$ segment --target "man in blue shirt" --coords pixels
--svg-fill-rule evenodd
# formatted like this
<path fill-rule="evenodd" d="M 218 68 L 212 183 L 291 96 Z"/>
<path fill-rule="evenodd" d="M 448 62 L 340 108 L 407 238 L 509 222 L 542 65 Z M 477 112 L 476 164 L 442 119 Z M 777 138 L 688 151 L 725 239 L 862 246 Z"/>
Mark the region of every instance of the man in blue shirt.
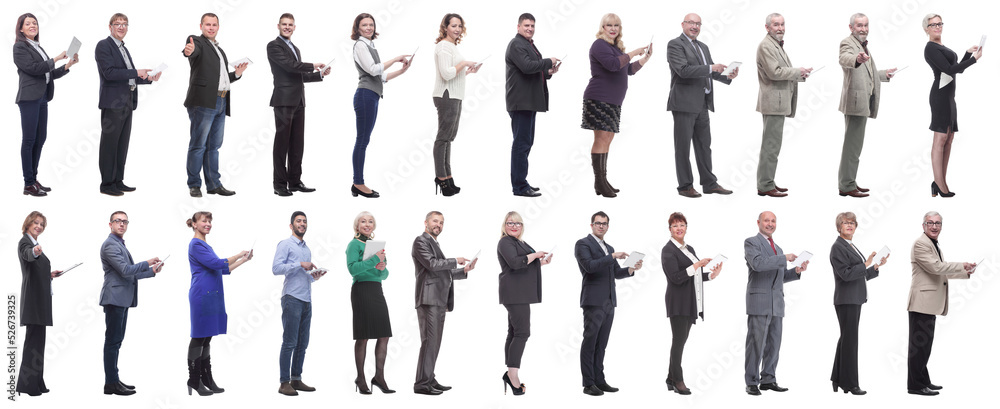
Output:
<path fill-rule="evenodd" d="M 281 301 L 282 312 L 283 340 L 279 357 L 280 381 L 279 393 L 290 396 L 298 395 L 297 391 L 315 391 L 315 387 L 311 387 L 300 381 L 305 352 L 308 345 L 312 311 L 311 306 L 311 283 L 325 274 L 327 270 L 319 268 L 311 262 L 311 253 L 303 239 L 308 226 L 305 212 L 297 211 L 292 214 L 290 226 L 292 236 L 279 242 L 272 265 L 273 275 L 285 275 Z"/>

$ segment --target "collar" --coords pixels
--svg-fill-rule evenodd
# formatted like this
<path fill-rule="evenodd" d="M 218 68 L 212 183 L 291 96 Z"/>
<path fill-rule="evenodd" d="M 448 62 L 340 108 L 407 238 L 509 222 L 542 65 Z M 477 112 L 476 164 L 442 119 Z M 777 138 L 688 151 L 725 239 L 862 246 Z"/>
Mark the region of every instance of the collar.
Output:
<path fill-rule="evenodd" d="M 674 238 L 672 236 L 670 240 L 678 249 L 682 250 L 686 250 L 687 246 L 685 245 L 683 245 Z"/>
<path fill-rule="evenodd" d="M 121 237 L 120 237 L 113 233 L 109 233 L 109 238 L 113 238 L 124 246 L 125 244 L 124 239 Z"/>
<path fill-rule="evenodd" d="M 291 46 L 292 44 L 291 40 L 284 37 L 280 35 L 279 34 L 278 38 L 284 41 L 287 45 Z"/>
<path fill-rule="evenodd" d="M 32 243 L 32 244 L 36 246 L 39 244 L 37 240 L 34 237 L 27 233 L 24 233 L 29 239 Z"/>
<path fill-rule="evenodd" d="M 31 39 L 26 39 L 28 38 L 24 39 L 30 44 L 35 47 L 40 47 L 40 46 L 39 42 Z"/>
<path fill-rule="evenodd" d="M 374 40 L 367 39 L 369 38 L 363 36 L 359 36 L 359 41 L 361 41 L 368 46 L 372 47 L 370 48 L 375 48 L 373 41 Z"/>
<path fill-rule="evenodd" d="M 300 246 L 305 246 L 305 244 L 304 240 L 300 239 L 299 238 L 297 235 L 293 234 L 290 237 L 294 243 Z"/>
<path fill-rule="evenodd" d="M 120 40 L 112 36 L 109 36 L 109 38 L 111 38 L 118 48 L 119 47 L 123 47 L 124 45 L 124 41 L 122 40 Z"/>
<path fill-rule="evenodd" d="M 598 238 L 597 236 L 592 233 L 589 235 L 596 240 L 599 244 L 606 245 L 606 244 L 603 239 Z"/>

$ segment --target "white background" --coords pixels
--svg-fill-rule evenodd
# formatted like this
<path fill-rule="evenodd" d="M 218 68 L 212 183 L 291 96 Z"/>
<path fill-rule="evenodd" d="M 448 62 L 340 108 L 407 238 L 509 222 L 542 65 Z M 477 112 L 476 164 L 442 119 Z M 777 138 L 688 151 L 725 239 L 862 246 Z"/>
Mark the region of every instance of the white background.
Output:
<path fill-rule="evenodd" d="M 374 1 L 352 4 L 296 1 L 94 2 L 46 0 L 3 5 L 0 14 L 9 27 L 26 10 L 39 16 L 42 45 L 55 56 L 76 36 L 84 43 L 80 63 L 58 82 L 38 179 L 54 189 L 45 199 L 21 196 L 19 113 L 13 103 L 1 109 L 6 129 L 0 141 L 4 217 L 0 222 L 4 293 L 19 293 L 19 267 L 14 253 L 23 216 L 36 209 L 48 215 L 49 227 L 40 239 L 56 270 L 82 261 L 84 265 L 53 282 L 54 326 L 47 331 L 46 382 L 53 392 L 21 403 L 35 408 L 67 404 L 157 407 L 289 404 L 308 405 L 528 407 L 678 404 L 684 406 L 750 405 L 796 407 L 831 398 L 862 406 L 969 404 L 988 399 L 997 363 L 995 218 L 986 211 L 995 204 L 995 59 L 987 43 L 984 60 L 957 77 L 960 121 L 949 178 L 955 199 L 930 198 L 928 90 L 933 77 L 922 56 L 926 38 L 919 23 L 931 11 L 945 16 L 944 43 L 961 54 L 985 33 L 998 40 L 981 2 L 899 0 L 882 2 L 843 1 L 822 3 L 722 1 L 693 8 L 673 2 L 515 1 L 476 3 Z M 675 194 L 671 115 L 665 111 L 669 82 L 665 43 L 680 34 L 679 24 L 687 12 L 699 12 L 704 23 L 702 37 L 718 63 L 744 62 L 740 75 L 729 87 L 717 83 L 713 123 L 715 172 L 733 195 L 686 199 Z M 193 199 L 187 196 L 184 166 L 189 123 L 183 104 L 189 70 L 181 52 L 186 35 L 198 33 L 199 16 L 208 10 L 222 17 L 218 39 L 232 60 L 247 56 L 255 62 L 235 85 L 222 153 L 223 183 L 239 195 Z M 789 392 L 749 398 L 743 391 L 745 265 L 742 261 L 742 240 L 756 233 L 755 217 L 765 209 L 778 214 L 777 242 L 789 252 L 812 251 L 816 257 L 801 281 L 786 286 L 787 315 L 777 379 Z M 589 216 L 600 209 L 612 216 L 607 240 L 619 250 L 647 253 L 646 267 L 633 278 L 619 282 L 617 319 L 606 359 L 608 381 L 623 391 L 597 399 L 581 394 L 578 353 L 582 330 L 578 270 L 571 255 L 574 242 L 589 233 Z M 390 276 L 383 284 L 394 326 L 385 378 L 400 394 L 362 397 L 354 393 L 349 287 L 343 254 L 355 215 L 364 209 L 376 215 L 378 240 L 387 240 Z M 921 231 L 921 216 L 931 209 L 945 215 L 941 246 L 948 261 L 989 261 L 971 280 L 952 284 L 950 316 L 940 319 L 930 369 L 933 381 L 946 387 L 936 399 L 905 394 L 909 250 Z M 107 35 L 107 19 L 119 10 L 131 18 L 126 41 L 138 67 L 169 66 L 158 83 L 141 87 L 139 109 L 135 111 L 126 182 L 139 190 L 119 199 L 98 194 L 97 148 L 100 131 L 93 46 Z M 214 376 L 228 392 L 205 399 L 184 396 L 186 350 L 189 338 L 187 245 L 192 234 L 183 222 L 196 210 L 214 211 L 215 230 L 207 239 L 223 257 L 256 245 L 256 258 L 225 279 L 230 333 L 213 340 Z M 265 51 L 283 11 L 297 15 L 294 39 L 308 62 L 336 59 L 333 76 L 308 85 L 304 182 L 319 191 L 281 199 L 270 193 L 273 114 L 268 105 L 272 87 Z M 482 259 L 468 280 L 456 284 L 456 310 L 450 314 L 436 374 L 455 390 L 434 399 L 410 394 L 419 346 L 409 251 L 427 210 L 442 210 L 448 223 L 440 239 L 446 255 L 470 257 L 482 249 Z M 603 13 L 621 16 L 625 43 L 631 51 L 655 36 L 654 57 L 632 80 L 623 108 L 622 131 L 611 149 L 609 180 L 622 191 L 616 200 L 593 196 L 589 154 L 593 133 L 579 128 L 582 92 L 590 77 L 587 53 Z M 536 45 L 546 57 L 567 57 L 561 71 L 549 82 L 550 112 L 539 114 L 529 180 L 545 194 L 537 199 L 512 197 L 509 188 L 509 118 L 505 112 L 503 53 L 524 10 L 537 16 Z M 313 286 L 314 314 L 304 379 L 319 390 L 293 400 L 277 394 L 281 279 L 269 273 L 275 244 L 289 235 L 287 220 L 294 209 L 306 211 L 311 226 L 306 238 L 316 263 L 333 271 Z M 836 237 L 834 217 L 840 211 L 855 211 L 861 223 L 855 241 L 864 252 L 888 245 L 894 253 L 877 280 L 871 281 L 861 323 L 860 381 L 868 396 L 830 395 L 829 375 L 838 332 L 828 251 Z M 497 302 L 495 245 L 504 213 L 514 209 L 526 218 L 526 241 L 542 251 L 557 245 L 553 263 L 544 268 L 544 303 L 533 306 L 533 326 L 520 373 L 529 393 L 518 398 L 501 394 L 506 312 Z M 871 17 L 870 49 L 880 69 L 910 66 L 883 89 L 879 119 L 869 121 L 858 181 L 874 194 L 862 200 L 836 196 L 836 176 L 843 136 L 843 116 L 836 111 L 843 77 L 837 64 L 838 42 L 849 34 L 848 17 L 859 10 Z M 754 183 L 761 131 L 754 60 L 766 15 L 776 10 L 787 18 L 786 50 L 796 65 L 825 69 L 799 87 L 798 115 L 787 121 L 776 181 L 792 193 L 787 199 L 757 198 Z M 664 388 L 671 334 L 662 299 L 666 285 L 658 258 L 669 237 L 665 222 L 672 211 L 684 211 L 689 221 L 688 241 L 703 258 L 722 253 L 731 258 L 718 280 L 707 285 L 707 321 L 697 323 L 687 344 L 684 365 L 692 396 L 681 398 Z M 138 308 L 132 309 L 120 359 L 121 378 L 139 390 L 133 397 L 102 396 L 103 314 L 96 301 L 103 281 L 98 249 L 108 232 L 107 218 L 115 210 L 127 210 L 132 223 L 125 239 L 136 260 L 173 255 L 159 277 L 141 281 Z M 430 151 L 437 127 L 432 100 L 433 46 L 441 16 L 454 10 L 465 16 L 468 34 L 459 48 L 468 59 L 490 58 L 468 82 L 462 122 L 454 148 L 453 170 L 463 193 L 450 199 L 432 195 L 433 166 Z M 355 131 L 352 99 L 358 78 L 350 56 L 350 25 L 360 11 L 374 14 L 381 37 L 375 42 L 384 59 L 420 48 L 411 71 L 387 84 L 365 166 L 368 185 L 383 193 L 377 201 L 348 196 Z M 0 94 L 12 99 L 16 93 L 15 66 L 3 55 Z M 369 353 L 367 378 L 373 375 L 373 355 Z"/>

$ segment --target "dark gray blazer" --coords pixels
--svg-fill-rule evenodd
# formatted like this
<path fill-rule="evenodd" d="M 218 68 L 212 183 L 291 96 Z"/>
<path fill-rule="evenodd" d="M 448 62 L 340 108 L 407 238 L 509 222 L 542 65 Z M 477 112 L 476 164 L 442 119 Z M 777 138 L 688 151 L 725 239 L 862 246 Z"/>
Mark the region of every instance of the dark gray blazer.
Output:
<path fill-rule="evenodd" d="M 34 101 L 45 97 L 47 101 L 52 101 L 54 94 L 54 81 L 69 72 L 64 65 L 56 69 L 52 58 L 45 59 L 26 41 L 16 41 L 13 47 L 13 60 L 17 68 L 19 83 L 15 103 L 25 101 Z M 51 81 L 46 83 L 45 73 L 50 73 Z"/>
<path fill-rule="evenodd" d="M 505 54 L 506 72 L 506 105 L 507 111 L 514 111 L 521 110 L 543 112 L 547 111 L 549 98 L 546 80 L 552 77 L 547 71 L 552 68 L 552 61 L 544 58 L 534 45 L 518 33 L 509 43 Z"/>
<path fill-rule="evenodd" d="M 447 311 L 452 311 L 454 307 L 454 289 L 453 280 L 467 278 L 467 274 L 462 267 L 458 267 L 456 259 L 445 257 L 438 243 L 426 232 L 414 239 L 411 254 L 414 262 L 416 279 L 415 286 L 415 308 L 422 305 L 447 306 Z"/>
<path fill-rule="evenodd" d="M 709 49 L 705 43 L 697 42 L 705 55 L 707 65 L 703 64 L 699 54 L 685 35 L 681 34 L 680 36 L 668 42 L 667 56 L 671 74 L 670 89 L 668 100 L 667 110 L 680 112 L 701 113 L 707 100 L 709 110 L 714 112 L 714 86 L 712 92 L 706 95 L 704 91 L 707 77 L 729 85 L 732 80 L 720 73 L 711 71 L 710 66 L 714 64 Z"/>
<path fill-rule="evenodd" d="M 783 283 L 800 279 L 800 275 L 792 269 L 787 269 L 787 261 L 781 248 L 775 243 L 777 255 L 772 250 L 766 237 L 759 233 L 757 235 L 746 239 L 744 244 L 745 258 L 749 274 L 746 295 L 746 303 L 747 315 L 763 315 L 781 317 L 785 316 L 785 304 L 783 296 Z"/>
<path fill-rule="evenodd" d="M 536 252 L 526 243 L 510 236 L 503 236 L 499 241 L 497 251 L 501 272 L 499 276 L 499 304 L 525 304 L 540 303 L 542 295 L 541 270 L 541 261 L 537 259 L 528 264 L 527 255 Z"/>
<path fill-rule="evenodd" d="M 231 84 L 240 79 L 234 72 L 228 70 L 230 69 L 227 56 L 222 48 L 218 47 L 220 53 L 217 54 L 210 40 L 203 35 L 192 35 L 185 39 L 185 45 L 189 39 L 193 39 L 195 47 L 191 55 L 187 57 L 190 67 L 189 85 L 184 103 L 186 108 L 199 107 L 214 109 L 217 101 L 220 78 L 220 65 L 219 54 L 221 54 Z M 232 102 L 231 91 L 226 94 L 226 116 L 230 116 Z"/>
<path fill-rule="evenodd" d="M 687 269 L 694 264 L 671 240 L 666 243 L 661 251 L 661 265 L 667 280 L 667 287 L 665 297 L 667 317 L 680 316 L 690 316 L 693 323 L 698 316 L 704 319 L 704 312 L 698 314 L 694 276 L 687 275 Z M 710 274 L 705 272 L 703 267 L 700 272 L 702 276 L 702 284 L 710 279 Z M 690 246 L 685 247 L 697 258 L 695 250 Z M 702 288 L 703 298 L 704 293 Z"/>
<path fill-rule="evenodd" d="M 323 80 L 322 73 L 314 70 L 313 64 L 302 62 L 300 49 L 293 44 L 294 52 L 288 46 L 280 36 L 267 44 L 266 49 L 274 86 L 269 106 L 276 107 L 289 107 L 305 106 L 304 91 L 304 82 L 314 82 Z"/>
<path fill-rule="evenodd" d="M 865 267 L 866 260 L 844 239 L 838 236 L 830 251 L 830 261 L 833 269 L 835 282 L 834 299 L 834 305 L 849 304 L 864 304 L 867 300 L 866 281 L 878 277 L 879 273 L 874 267 Z"/>
<path fill-rule="evenodd" d="M 607 249 L 608 255 L 605 255 L 598 242 L 591 234 L 584 238 L 577 241 L 575 245 L 575 255 L 582 278 L 582 284 L 580 302 L 580 306 L 603 306 L 605 301 L 610 298 L 613 306 L 617 307 L 615 279 L 631 278 L 628 267 L 621 267 L 611 255 L 615 250 L 608 242 L 604 243 Z"/>
<path fill-rule="evenodd" d="M 20 326 L 37 325 L 52 326 L 51 268 L 49 260 L 44 252 L 35 259 L 33 252 L 34 245 L 28 235 L 24 234 L 18 244 L 18 256 L 20 263 L 22 275 Z"/>
<path fill-rule="evenodd" d="M 99 305 L 109 305 L 123 307 L 137 307 L 137 280 L 156 276 L 149 265 L 145 260 L 135 264 L 130 253 L 121 241 L 111 233 L 101 247 L 101 259 L 104 272 L 104 283 L 101 291 Z"/>
<path fill-rule="evenodd" d="M 151 84 L 152 80 L 139 78 L 130 54 L 126 48 L 125 50 L 129 60 L 127 65 L 113 38 L 109 36 L 96 44 L 94 57 L 96 61 L 100 80 L 98 109 L 117 109 L 128 108 L 136 110 L 138 102 L 138 90 L 131 90 L 129 86 L 129 80 L 133 78 L 136 85 Z M 129 70 L 128 65 L 134 67 Z"/>

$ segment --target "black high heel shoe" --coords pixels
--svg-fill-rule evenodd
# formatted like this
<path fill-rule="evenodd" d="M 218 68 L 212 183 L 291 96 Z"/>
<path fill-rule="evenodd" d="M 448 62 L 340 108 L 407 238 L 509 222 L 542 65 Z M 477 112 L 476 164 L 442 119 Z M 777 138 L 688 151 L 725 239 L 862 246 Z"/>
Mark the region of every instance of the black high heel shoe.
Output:
<path fill-rule="evenodd" d="M 936 183 L 937 182 L 932 182 L 931 189 L 932 197 L 936 197 L 939 195 L 945 198 L 949 198 L 955 196 L 955 192 L 946 192 L 942 191 Z"/>
<path fill-rule="evenodd" d="M 372 392 L 368 387 L 364 380 L 365 379 L 358 377 L 360 378 L 356 378 L 355 383 L 356 387 L 356 391 L 363 395 L 368 395 L 372 394 Z"/>
<path fill-rule="evenodd" d="M 371 193 L 366 193 L 357 188 L 356 186 L 352 185 L 351 187 L 351 191 L 353 196 L 356 197 L 360 195 L 367 198 L 376 198 L 380 197 L 379 193 L 377 191 L 371 190 Z"/>
<path fill-rule="evenodd" d="M 675 382 L 668 378 L 666 380 L 666 384 L 668 388 L 668 391 L 673 391 L 676 389 Z"/>
<path fill-rule="evenodd" d="M 397 391 L 388 388 L 387 385 L 380 385 L 380 384 L 376 382 L 376 378 L 374 376 L 371 381 L 371 384 L 379 389 L 380 389 L 383 394 L 389 394 L 394 393 Z"/>
<path fill-rule="evenodd" d="M 836 382 L 832 382 L 833 392 L 837 392 L 839 388 L 839 384 Z M 846 389 L 845 392 L 846 394 Z"/>
<path fill-rule="evenodd" d="M 520 384 L 520 388 L 514 387 L 507 373 L 505 372 L 502 377 L 503 382 L 504 380 L 505 396 L 507 391 L 508 385 L 515 396 L 524 395 L 526 387 L 523 383 Z"/>
<path fill-rule="evenodd" d="M 857 386 L 854 387 L 849 389 L 844 389 L 845 394 L 849 392 L 853 395 L 865 395 L 867 392 L 861 389 Z"/>
<path fill-rule="evenodd" d="M 454 179 L 452 176 L 445 180 L 447 181 L 456 194 L 460 193 L 461 189 L 461 188 L 455 185 Z"/>
<path fill-rule="evenodd" d="M 434 176 L 435 186 L 435 195 L 439 191 L 446 197 L 452 196 L 458 193 L 451 185 L 449 182 L 452 179 L 440 179 Z"/>

